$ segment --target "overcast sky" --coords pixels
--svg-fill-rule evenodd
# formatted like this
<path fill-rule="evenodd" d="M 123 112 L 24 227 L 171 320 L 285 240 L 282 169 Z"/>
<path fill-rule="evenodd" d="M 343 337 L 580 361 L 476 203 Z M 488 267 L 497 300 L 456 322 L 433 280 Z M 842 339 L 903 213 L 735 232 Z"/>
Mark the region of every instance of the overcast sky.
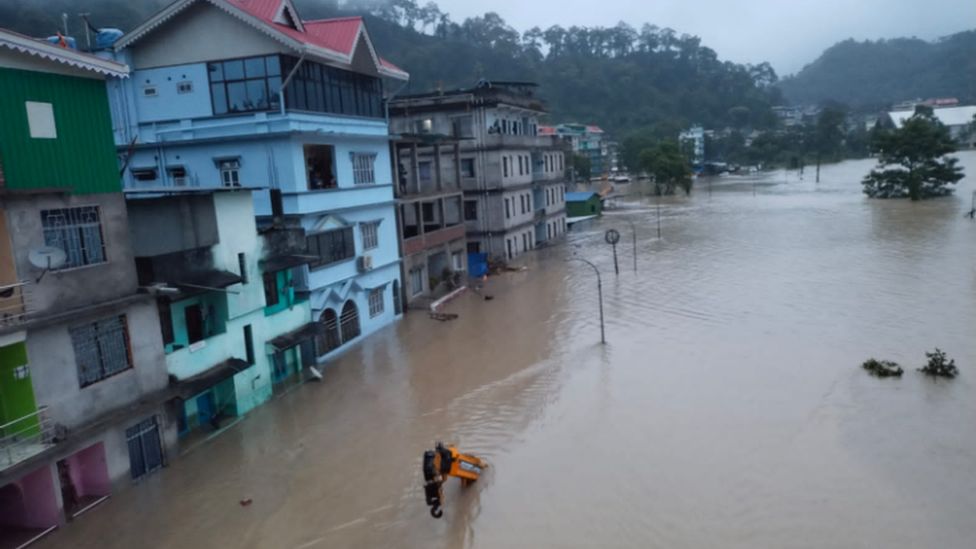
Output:
<path fill-rule="evenodd" d="M 715 50 L 721 59 L 745 63 L 770 62 L 780 76 L 796 72 L 835 42 L 849 38 L 858 40 L 914 36 L 928 40 L 976 27 L 976 0 L 605 0 L 435 0 L 455 21 L 494 10 L 520 32 L 535 26 L 561 25 L 612 26 L 622 20 L 638 29 L 645 22 L 701 37 L 703 44 Z"/>

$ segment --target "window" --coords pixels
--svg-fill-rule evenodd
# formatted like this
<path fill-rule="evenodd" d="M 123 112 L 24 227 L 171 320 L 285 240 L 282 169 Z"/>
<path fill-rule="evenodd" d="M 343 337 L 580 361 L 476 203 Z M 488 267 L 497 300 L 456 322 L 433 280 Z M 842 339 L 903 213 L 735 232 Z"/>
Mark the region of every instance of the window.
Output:
<path fill-rule="evenodd" d="M 505 217 L 506 219 L 510 218 L 511 214 L 510 209 L 510 198 L 506 198 L 504 199 L 505 209 Z"/>
<path fill-rule="evenodd" d="M 337 184 L 334 167 L 334 147 L 327 145 L 304 145 L 304 151 L 308 189 L 312 190 L 337 188 Z"/>
<path fill-rule="evenodd" d="M 454 271 L 458 272 L 466 270 L 464 268 L 463 252 L 453 252 L 451 258 L 452 256 L 452 263 Z"/>
<path fill-rule="evenodd" d="M 432 162 L 428 161 L 422 161 L 417 163 L 418 171 L 418 177 L 420 181 L 426 182 L 430 182 L 432 179 Z"/>
<path fill-rule="evenodd" d="M 239 175 L 240 161 L 235 159 L 233 160 L 223 160 L 219 162 L 219 167 L 222 185 L 225 187 L 241 187 Z"/>
<path fill-rule="evenodd" d="M 415 130 L 417 134 L 431 133 L 433 129 L 433 122 L 431 118 L 424 119 L 415 121 Z"/>
<path fill-rule="evenodd" d="M 26 101 L 25 105 L 27 116 L 30 137 L 38 139 L 53 139 L 57 138 L 56 124 L 53 112 L 53 105 L 50 103 L 42 102 Z"/>
<path fill-rule="evenodd" d="M 277 273 L 271 272 L 267 272 L 262 275 L 265 298 L 265 306 L 270 307 L 278 304 L 280 299 L 277 281 Z"/>
<path fill-rule="evenodd" d="M 424 269 L 422 268 L 417 268 L 410 271 L 411 296 L 416 296 L 424 292 Z"/>
<path fill-rule="evenodd" d="M 98 206 L 79 207 L 41 211 L 42 225 L 45 244 L 66 251 L 67 258 L 63 268 L 72 268 L 106 262 L 106 255 L 99 216 Z"/>
<path fill-rule="evenodd" d="M 513 257 L 512 244 L 512 240 L 510 239 L 506 239 L 507 254 L 507 258 L 510 259 Z"/>
<path fill-rule="evenodd" d="M 469 138 L 473 137 L 473 119 L 471 115 L 464 115 L 466 116 L 455 117 L 452 121 L 452 128 L 453 136 L 459 138 Z"/>
<path fill-rule="evenodd" d="M 336 229 L 306 236 L 306 247 L 309 254 L 319 258 L 311 263 L 312 268 L 318 267 L 353 258 L 355 254 L 352 227 Z"/>
<path fill-rule="evenodd" d="M 172 180 L 173 184 L 179 186 L 185 186 L 187 183 L 187 173 L 185 167 L 181 166 L 172 166 L 166 169 L 169 176 Z"/>
<path fill-rule="evenodd" d="M 477 201 L 473 200 L 466 200 L 464 203 L 464 220 L 477 220 L 478 218 Z"/>
<path fill-rule="evenodd" d="M 240 276 L 242 280 L 241 281 L 242 284 L 247 284 L 248 282 L 247 270 L 246 261 L 246 257 L 244 253 L 238 253 L 237 256 Z"/>
<path fill-rule="evenodd" d="M 376 184 L 374 168 L 377 153 L 351 153 L 353 168 L 353 176 L 354 184 Z"/>
<path fill-rule="evenodd" d="M 253 342 L 253 334 L 251 325 L 245 325 L 243 328 L 243 333 L 246 357 L 247 363 L 252 365 L 255 364 L 255 354 Z"/>
<path fill-rule="evenodd" d="M 343 344 L 359 336 L 361 332 L 360 327 L 358 313 L 358 309 L 355 303 L 351 300 L 347 300 L 343 306 L 340 318 L 340 330 Z"/>
<path fill-rule="evenodd" d="M 306 59 L 298 67 L 290 83 L 284 91 L 286 105 L 289 109 L 331 113 L 376 118 L 382 118 L 384 114 L 382 102 L 382 84 L 379 78 L 370 76 L 320 64 Z M 276 62 L 280 59 L 281 65 L 280 73 L 275 66 L 275 75 L 288 74 L 298 65 L 298 59 L 289 56 L 267 58 Z M 269 86 L 274 83 L 276 91 L 280 86 L 280 76 L 273 82 L 269 68 Z"/>
<path fill-rule="evenodd" d="M 156 86 L 152 85 L 147 85 L 142 88 L 142 90 L 144 97 L 158 97 L 158 90 Z"/>
<path fill-rule="evenodd" d="M 185 94 L 192 93 L 193 89 L 193 85 L 191 81 L 185 81 L 181 81 L 177 83 L 177 94 Z"/>
<path fill-rule="evenodd" d="M 384 295 L 382 287 L 370 291 L 368 299 L 369 305 L 369 313 L 371 318 L 375 317 L 383 313 L 384 309 Z"/>
<path fill-rule="evenodd" d="M 525 198 L 526 198 L 524 194 L 520 194 L 522 195 L 519 195 L 520 201 L 520 206 L 521 212 L 522 214 L 526 213 L 526 202 Z"/>
<path fill-rule="evenodd" d="M 73 328 L 69 331 L 78 369 L 79 383 L 82 388 L 132 368 L 132 360 L 126 319 L 124 314 Z"/>
<path fill-rule="evenodd" d="M 461 160 L 461 173 L 462 177 L 469 178 L 475 177 L 475 164 L 473 158 L 465 158 Z"/>
<path fill-rule="evenodd" d="M 522 155 L 518 155 L 518 171 L 519 175 L 524 175 L 524 168 L 523 164 L 524 160 Z"/>
<path fill-rule="evenodd" d="M 133 177 L 138 181 L 153 181 L 157 179 L 157 170 L 154 168 L 131 168 L 130 171 Z"/>
<path fill-rule="evenodd" d="M 335 310 L 326 308 L 323 312 L 319 319 L 320 325 L 320 331 L 316 339 L 316 344 L 318 355 L 324 355 L 339 347 L 341 343 L 339 332 L 339 327 L 338 316 Z"/>
<path fill-rule="evenodd" d="M 281 86 L 281 70 L 278 56 L 266 56 L 209 63 L 208 68 L 213 111 L 215 115 L 271 110 L 279 107 L 279 99 L 278 92 Z"/>
<path fill-rule="evenodd" d="M 378 247 L 378 230 L 379 222 L 371 222 L 369 223 L 362 223 L 360 226 L 363 249 L 368 250 L 373 249 Z"/>
<path fill-rule="evenodd" d="M 508 177 L 509 169 L 509 157 L 504 155 L 503 160 L 503 177 Z"/>

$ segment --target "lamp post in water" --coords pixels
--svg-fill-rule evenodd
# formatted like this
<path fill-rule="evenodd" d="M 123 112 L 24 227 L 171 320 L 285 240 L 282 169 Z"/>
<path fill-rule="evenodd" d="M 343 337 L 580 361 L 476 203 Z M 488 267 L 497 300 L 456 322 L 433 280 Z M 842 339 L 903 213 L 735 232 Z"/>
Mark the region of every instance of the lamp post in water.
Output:
<path fill-rule="evenodd" d="M 601 344 L 606 344 L 605 338 L 604 317 L 603 309 L 602 288 L 602 281 L 600 272 L 596 265 L 585 259 L 574 257 L 569 259 L 569 261 L 580 261 L 585 263 L 591 267 L 597 275 L 598 287 L 599 313 L 601 338 Z"/>
<path fill-rule="evenodd" d="M 605 241 L 612 246 L 613 250 L 614 266 L 616 275 L 619 275 L 619 269 L 617 257 L 616 246 L 620 239 L 620 233 L 614 229 L 608 229 L 605 234 Z"/>
<path fill-rule="evenodd" d="M 630 220 L 627 220 L 632 230 L 633 263 L 633 267 L 635 274 L 637 271 L 637 233 L 636 226 L 634 222 Z"/>

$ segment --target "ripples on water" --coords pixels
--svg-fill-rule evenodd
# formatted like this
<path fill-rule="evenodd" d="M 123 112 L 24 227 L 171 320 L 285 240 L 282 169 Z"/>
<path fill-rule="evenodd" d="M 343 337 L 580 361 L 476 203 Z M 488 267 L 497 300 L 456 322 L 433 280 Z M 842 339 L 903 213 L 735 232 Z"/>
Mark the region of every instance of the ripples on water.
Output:
<path fill-rule="evenodd" d="M 131 547 L 151 538 L 155 545 L 197 547 L 839 547 L 972 547 L 976 534 L 976 449 L 974 381 L 976 360 L 976 224 L 962 219 L 976 176 L 976 152 L 960 154 L 968 174 L 954 198 L 918 203 L 866 200 L 858 182 L 872 162 L 856 161 L 823 167 L 821 184 L 783 172 L 699 183 L 692 196 L 662 198 L 663 239 L 655 239 L 655 199 L 639 196 L 559 245 L 528 258 L 529 271 L 492 278 L 487 289 L 492 302 L 469 295 L 451 306 L 460 319 L 442 324 L 415 313 L 346 354 L 328 369 L 324 384 L 308 384 L 257 412 L 210 444 L 50 539 L 80 547 Z M 439 438 L 489 458 L 493 468 L 475 487 L 462 492 L 454 481 L 448 486 L 444 520 L 430 520 L 422 500 L 420 453 Z M 934 383 L 911 371 L 934 345 L 947 350 L 963 368 L 960 379 Z M 573 253 L 598 263 L 603 273 L 608 345 L 600 346 L 593 273 L 583 264 L 565 262 Z M 901 380 L 877 380 L 864 375 L 858 365 L 870 355 L 899 361 L 909 367 Z M 602 233 L 611 226 L 621 231 L 619 278 L 612 274 L 612 256 Z M 638 274 L 633 274 L 629 220 L 638 225 Z M 243 510 L 235 503 L 244 494 L 254 495 L 255 504 Z"/>

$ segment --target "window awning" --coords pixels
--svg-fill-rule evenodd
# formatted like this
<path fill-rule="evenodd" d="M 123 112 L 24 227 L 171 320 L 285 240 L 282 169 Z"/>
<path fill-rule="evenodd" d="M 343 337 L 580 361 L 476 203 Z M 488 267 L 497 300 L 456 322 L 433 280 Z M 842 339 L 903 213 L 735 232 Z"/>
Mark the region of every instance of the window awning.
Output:
<path fill-rule="evenodd" d="M 261 261 L 261 265 L 263 272 L 277 272 L 283 270 L 292 268 L 311 263 L 320 258 L 310 255 L 287 254 L 269 257 Z"/>
<path fill-rule="evenodd" d="M 170 387 L 173 397 L 180 398 L 186 400 L 232 377 L 236 374 L 252 366 L 242 359 L 230 358 L 218 364 L 199 374 L 183 379 L 170 375 Z"/>
<path fill-rule="evenodd" d="M 317 335 L 320 328 L 318 324 L 313 322 L 305 325 L 300 328 L 276 337 L 268 341 L 267 344 L 272 347 L 275 352 L 283 351 L 299 345 L 308 340 L 312 339 Z"/>

